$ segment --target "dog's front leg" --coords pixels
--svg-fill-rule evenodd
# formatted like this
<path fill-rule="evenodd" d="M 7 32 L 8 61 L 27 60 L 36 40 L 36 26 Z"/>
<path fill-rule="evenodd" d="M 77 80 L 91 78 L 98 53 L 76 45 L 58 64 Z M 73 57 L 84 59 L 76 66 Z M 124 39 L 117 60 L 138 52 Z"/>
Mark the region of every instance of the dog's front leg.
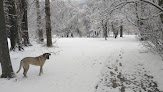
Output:
<path fill-rule="evenodd" d="M 43 72 L 43 66 L 40 66 L 40 71 L 39 75 L 40 77 Z"/>

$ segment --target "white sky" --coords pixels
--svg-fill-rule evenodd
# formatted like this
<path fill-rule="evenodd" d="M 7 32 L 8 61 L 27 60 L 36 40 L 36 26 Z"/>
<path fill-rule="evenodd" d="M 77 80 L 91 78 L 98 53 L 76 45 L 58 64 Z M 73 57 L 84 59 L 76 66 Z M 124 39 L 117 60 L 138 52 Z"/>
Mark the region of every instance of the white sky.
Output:
<path fill-rule="evenodd" d="M 86 1 L 84 0 L 70 0 L 73 1 L 79 1 L 77 2 L 82 3 Z"/>
<path fill-rule="evenodd" d="M 77 1 L 82 2 L 86 0 L 71 0 L 73 1 Z"/>
<path fill-rule="evenodd" d="M 84 3 L 86 1 L 84 0 L 75 0 L 73 1 L 78 1 L 80 3 Z"/>

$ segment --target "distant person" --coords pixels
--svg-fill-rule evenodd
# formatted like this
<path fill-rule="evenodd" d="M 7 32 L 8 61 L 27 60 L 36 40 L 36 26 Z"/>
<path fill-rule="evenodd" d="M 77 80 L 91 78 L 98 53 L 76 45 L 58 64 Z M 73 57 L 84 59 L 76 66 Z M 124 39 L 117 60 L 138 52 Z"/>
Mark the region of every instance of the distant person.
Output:
<path fill-rule="evenodd" d="M 118 34 L 118 30 L 114 30 L 114 34 L 115 40 L 117 38 Z"/>

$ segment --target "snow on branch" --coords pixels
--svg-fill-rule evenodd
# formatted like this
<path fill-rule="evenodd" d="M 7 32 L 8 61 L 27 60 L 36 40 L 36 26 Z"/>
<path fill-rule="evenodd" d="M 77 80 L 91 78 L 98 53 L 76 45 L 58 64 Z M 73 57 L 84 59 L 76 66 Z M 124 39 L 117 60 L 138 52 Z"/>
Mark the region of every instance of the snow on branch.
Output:
<path fill-rule="evenodd" d="M 125 1 L 121 2 L 117 5 L 114 7 L 117 7 L 121 5 L 123 5 L 129 3 L 138 3 L 140 1 L 144 2 L 156 7 L 157 8 L 162 11 L 163 11 L 163 8 L 160 6 L 156 4 L 155 3 L 148 0 L 136 0 L 134 1 Z"/>
<path fill-rule="evenodd" d="M 154 6 L 160 10 L 163 11 L 163 8 L 160 6 L 150 1 L 146 0 L 139 0 L 144 2 L 150 4 Z"/>

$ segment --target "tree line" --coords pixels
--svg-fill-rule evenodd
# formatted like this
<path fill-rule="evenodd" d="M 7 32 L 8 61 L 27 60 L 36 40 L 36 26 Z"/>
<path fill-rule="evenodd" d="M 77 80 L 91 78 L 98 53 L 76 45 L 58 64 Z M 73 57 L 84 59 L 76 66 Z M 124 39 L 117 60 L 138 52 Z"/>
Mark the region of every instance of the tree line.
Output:
<path fill-rule="evenodd" d="M 90 19 L 91 26 L 89 27 L 93 30 L 102 30 L 105 38 L 109 35 L 110 32 L 116 33 L 117 29 L 118 28 L 122 28 L 121 25 L 123 26 L 123 31 L 132 30 L 129 32 L 136 32 L 134 33 L 138 34 L 138 38 L 140 39 L 144 46 L 157 53 L 161 56 L 163 57 L 163 6 L 163 0 L 86 0 L 86 4 L 87 4 L 85 7 L 87 11 L 86 11 L 88 15 L 87 17 Z M 129 29 L 131 25 L 131 27 L 133 28 Z"/>

